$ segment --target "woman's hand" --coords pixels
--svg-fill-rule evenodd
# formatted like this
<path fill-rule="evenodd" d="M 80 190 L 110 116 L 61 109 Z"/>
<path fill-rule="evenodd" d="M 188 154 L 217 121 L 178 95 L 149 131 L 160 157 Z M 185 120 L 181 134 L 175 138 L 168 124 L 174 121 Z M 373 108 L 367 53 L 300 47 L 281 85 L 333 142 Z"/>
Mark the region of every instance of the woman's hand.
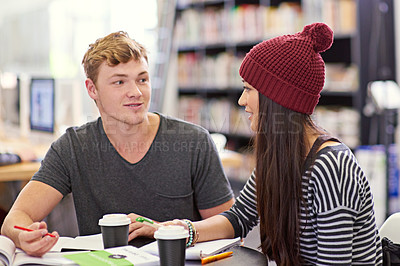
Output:
<path fill-rule="evenodd" d="M 188 226 L 187 223 L 182 220 L 176 219 L 175 219 L 171 221 L 168 221 L 160 223 L 160 225 L 165 225 L 163 226 L 170 225 L 177 225 L 182 226 L 187 230 L 188 230 Z"/>

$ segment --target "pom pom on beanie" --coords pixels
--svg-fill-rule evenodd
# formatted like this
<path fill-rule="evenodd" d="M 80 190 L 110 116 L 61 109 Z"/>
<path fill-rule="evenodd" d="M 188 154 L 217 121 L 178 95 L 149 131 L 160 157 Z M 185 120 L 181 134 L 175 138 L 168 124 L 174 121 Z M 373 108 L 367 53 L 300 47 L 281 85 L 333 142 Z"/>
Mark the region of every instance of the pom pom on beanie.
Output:
<path fill-rule="evenodd" d="M 264 41 L 254 46 L 246 56 L 241 65 L 239 72 L 241 77 L 261 93 L 275 102 L 287 108 L 297 112 L 308 114 L 312 114 L 319 100 L 321 91 L 324 85 L 325 77 L 325 64 L 320 54 L 331 47 L 333 40 L 333 32 L 325 23 L 314 23 L 304 27 L 303 31 L 292 35 L 284 35 Z"/>
<path fill-rule="evenodd" d="M 304 27 L 302 34 L 304 34 L 308 35 L 312 37 L 314 49 L 315 52 L 320 53 L 325 51 L 331 47 L 333 40 L 333 32 L 326 24 L 320 23 L 313 23 L 315 24 L 308 25 Z"/>

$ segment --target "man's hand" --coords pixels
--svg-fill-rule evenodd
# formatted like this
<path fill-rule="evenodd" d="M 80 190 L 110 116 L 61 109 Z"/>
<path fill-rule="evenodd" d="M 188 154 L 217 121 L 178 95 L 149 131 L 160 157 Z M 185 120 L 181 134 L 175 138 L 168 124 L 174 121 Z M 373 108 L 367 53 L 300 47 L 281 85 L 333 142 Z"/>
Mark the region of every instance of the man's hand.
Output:
<path fill-rule="evenodd" d="M 21 249 L 25 251 L 28 255 L 40 257 L 46 253 L 55 245 L 59 238 L 58 232 L 51 232 L 57 237 L 45 236 L 48 232 L 47 228 L 47 224 L 44 222 L 36 222 L 32 224 L 27 228 L 34 230 L 30 232 L 23 231 L 19 233 L 18 237 L 20 244 Z"/>
<path fill-rule="evenodd" d="M 131 220 L 131 224 L 129 226 L 129 235 L 128 242 L 135 238 L 139 237 L 143 237 L 154 238 L 154 233 L 156 230 L 154 227 L 146 225 L 140 222 L 137 222 L 135 218 L 142 217 L 142 216 L 132 213 L 128 214 L 128 216 Z"/>

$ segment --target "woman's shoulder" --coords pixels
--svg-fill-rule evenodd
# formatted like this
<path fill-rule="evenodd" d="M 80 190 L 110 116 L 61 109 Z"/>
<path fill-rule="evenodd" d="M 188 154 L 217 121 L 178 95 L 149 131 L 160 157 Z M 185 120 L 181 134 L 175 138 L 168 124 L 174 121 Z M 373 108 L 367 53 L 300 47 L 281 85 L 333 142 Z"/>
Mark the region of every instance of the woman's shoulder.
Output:
<path fill-rule="evenodd" d="M 329 173 L 336 172 L 338 175 L 344 171 L 349 172 L 347 171 L 358 172 L 354 170 L 359 170 L 360 166 L 353 152 L 348 146 L 343 143 L 337 142 L 327 143 L 322 147 L 317 152 L 315 159 L 314 166 L 318 169 L 324 169 L 324 172 Z"/>
<path fill-rule="evenodd" d="M 319 151 L 327 147 L 331 147 L 340 146 L 344 144 L 342 143 L 337 141 L 331 140 L 325 142 L 319 147 L 318 151 Z"/>
<path fill-rule="evenodd" d="M 329 142 L 317 152 L 313 165 L 307 170 L 312 172 L 310 181 L 312 182 L 324 184 L 331 183 L 334 187 L 341 186 L 342 184 L 350 179 L 356 183 L 363 183 L 365 178 L 366 178 L 355 156 L 349 147 L 342 143 L 334 142 L 332 146 Z"/>
<path fill-rule="evenodd" d="M 352 158 L 353 159 L 355 159 L 354 155 L 350 148 L 348 146 L 341 142 L 332 141 L 328 141 L 324 143 L 323 143 L 317 151 L 316 158 L 317 160 L 322 158 L 325 157 L 332 159 L 339 159 L 339 157 L 348 156 Z"/>
<path fill-rule="evenodd" d="M 354 201 L 352 190 L 359 191 L 361 197 L 365 197 L 361 194 L 368 193 L 368 180 L 352 151 L 343 142 L 336 145 L 328 145 L 320 150 L 318 151 L 316 159 L 312 169 L 312 173 L 308 184 L 315 189 L 319 193 L 324 194 L 328 197 L 332 197 L 332 193 L 336 194 L 340 200 L 351 197 L 353 199 L 349 200 L 353 205 Z"/>

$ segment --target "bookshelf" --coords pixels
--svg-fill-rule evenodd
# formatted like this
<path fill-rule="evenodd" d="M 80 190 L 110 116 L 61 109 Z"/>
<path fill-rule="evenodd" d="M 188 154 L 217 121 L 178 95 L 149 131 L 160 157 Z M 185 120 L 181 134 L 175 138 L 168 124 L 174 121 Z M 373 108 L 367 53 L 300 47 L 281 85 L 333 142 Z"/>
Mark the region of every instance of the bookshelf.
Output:
<path fill-rule="evenodd" d="M 326 22 L 334 31 L 335 37 L 332 48 L 321 54 L 326 63 L 326 83 L 314 116 L 317 122 L 352 148 L 369 143 L 370 117 L 364 114 L 363 110 L 366 103 L 368 82 L 377 77 L 370 74 L 371 56 L 371 28 L 377 1 L 370 0 L 210 0 L 177 0 L 174 44 L 177 50 L 179 113 L 181 118 L 201 125 L 213 132 L 219 132 L 228 136 L 228 149 L 239 150 L 247 144 L 251 135 L 245 111 L 236 103 L 242 91 L 242 83 L 238 71 L 241 62 L 247 52 L 256 44 L 263 40 L 287 33 L 291 34 L 301 31 L 305 25 L 315 22 Z M 388 37 L 385 49 L 389 54 L 394 54 L 394 34 Z M 385 19 L 386 30 L 393 31 L 393 14 L 389 14 Z M 388 59 L 394 77 L 394 55 Z M 389 6 L 389 11 L 393 6 L 393 0 L 380 0 Z"/>

